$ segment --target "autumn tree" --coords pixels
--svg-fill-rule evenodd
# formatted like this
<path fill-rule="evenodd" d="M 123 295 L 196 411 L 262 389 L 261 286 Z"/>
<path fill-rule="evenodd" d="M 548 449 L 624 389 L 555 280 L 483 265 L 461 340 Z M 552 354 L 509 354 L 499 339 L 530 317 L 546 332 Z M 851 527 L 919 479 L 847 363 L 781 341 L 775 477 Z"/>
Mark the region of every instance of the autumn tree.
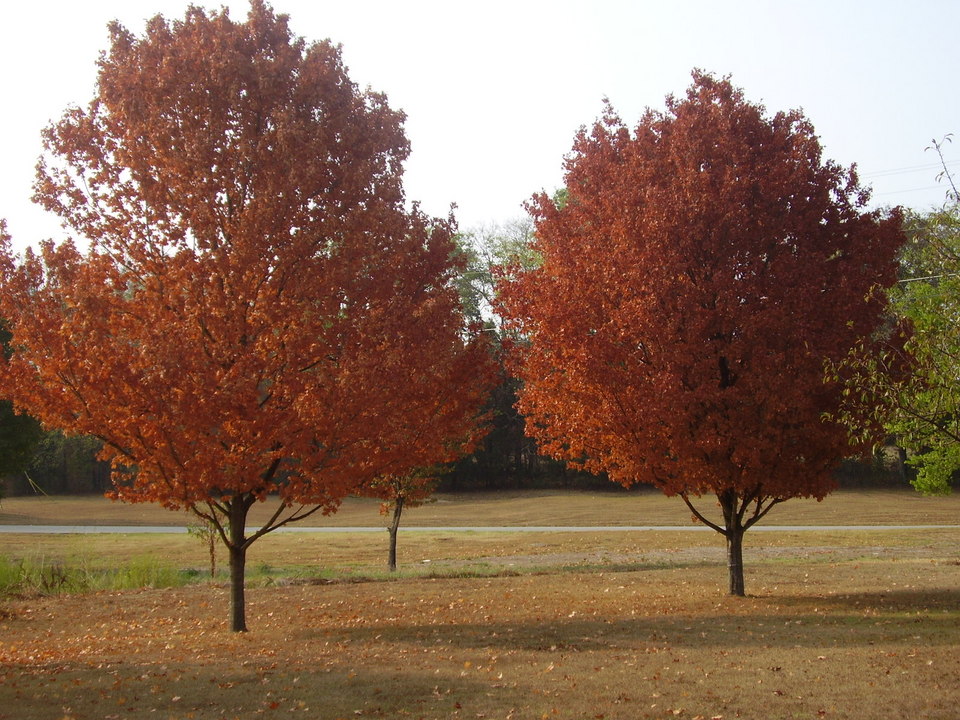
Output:
<path fill-rule="evenodd" d="M 866 299 L 872 286 L 895 282 L 896 253 L 902 237 L 900 215 L 864 211 L 868 196 L 854 172 L 824 159 L 812 125 L 797 110 L 768 116 L 763 106 L 749 103 L 731 81 L 697 71 L 684 98 L 668 97 L 665 112 L 648 110 L 632 133 L 610 107 L 592 128 L 580 130 L 566 164 L 564 203 L 540 194 L 531 203 L 541 267 L 516 272 L 504 281 L 502 310 L 524 339 L 516 346 L 515 368 L 523 382 L 518 405 L 543 450 L 575 467 L 601 473 L 622 484 L 651 483 L 670 496 L 680 496 L 696 518 L 726 537 L 730 594 L 743 595 L 742 534 L 778 504 L 795 497 L 823 498 L 835 485 L 830 471 L 851 451 L 844 428 L 821 418 L 840 403 L 841 383 L 824 383 L 824 359 L 840 357 L 875 328 L 884 313 L 882 301 Z M 721 515 L 695 502 L 703 496 L 714 496 Z"/>
<path fill-rule="evenodd" d="M 418 466 L 407 466 L 377 475 L 357 488 L 358 493 L 383 499 L 382 512 L 390 515 L 388 568 L 395 571 L 397 538 L 403 509 L 420 506 L 428 500 L 436 485 L 436 477 L 444 471 L 444 466 L 470 453 L 488 430 L 489 411 L 485 407 L 487 398 L 496 380 L 495 354 L 486 342 L 475 347 L 484 349 L 484 354 L 466 352 L 439 354 L 421 368 L 421 372 L 406 378 L 402 386 L 389 389 L 401 423 L 391 434 L 400 447 L 418 447 L 427 442 L 432 448 L 432 461 Z M 405 407 L 419 409 L 408 417 L 402 412 Z M 455 281 L 451 286 L 454 296 L 461 296 Z M 479 331 L 480 325 L 474 324 L 474 330 Z"/>
<path fill-rule="evenodd" d="M 309 44 L 290 32 L 286 17 L 254 0 L 245 23 L 191 6 L 181 21 L 154 17 L 139 38 L 117 23 L 110 25 L 110 48 L 100 59 L 96 96 L 87 108 L 72 108 L 45 132 L 45 152 L 38 167 L 36 197 L 87 249 L 70 240 L 16 257 L 4 237 L 0 312 L 9 319 L 16 351 L 1 375 L 15 402 L 52 426 L 100 437 L 114 470 L 114 498 L 188 510 L 213 525 L 229 552 L 232 629 L 245 630 L 244 571 L 247 548 L 266 533 L 317 512 L 334 512 L 342 498 L 376 477 L 449 460 L 454 446 L 478 433 L 470 401 L 459 404 L 449 429 L 418 432 L 439 413 L 437 392 L 425 390 L 424 378 L 455 395 L 467 366 L 484 373 L 488 351 L 464 322 L 454 281 L 453 223 L 406 209 L 401 174 L 408 151 L 400 113 L 390 109 L 383 95 L 357 89 L 342 66 L 339 48 L 327 42 Z M 246 532 L 251 507 L 268 500 L 272 505 L 258 529 Z"/>

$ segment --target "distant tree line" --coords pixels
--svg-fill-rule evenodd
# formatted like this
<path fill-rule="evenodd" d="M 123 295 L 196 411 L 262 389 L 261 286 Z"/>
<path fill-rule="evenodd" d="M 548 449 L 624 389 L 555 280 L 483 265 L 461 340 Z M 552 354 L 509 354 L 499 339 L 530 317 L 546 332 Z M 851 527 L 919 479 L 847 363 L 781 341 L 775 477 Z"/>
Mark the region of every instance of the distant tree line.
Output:
<path fill-rule="evenodd" d="M 32 457 L 24 469 L 8 474 L 4 480 L 4 495 L 106 493 L 111 487 L 110 464 L 97 459 L 102 443 L 95 438 L 88 436 L 66 436 L 61 431 L 55 430 L 43 434 L 37 443 Z"/>
<path fill-rule="evenodd" d="M 494 390 L 490 405 L 497 408 L 489 434 L 474 452 L 455 463 L 440 476 L 436 489 L 441 492 L 482 492 L 515 489 L 584 489 L 615 492 L 622 491 L 619 485 L 611 483 L 604 477 L 570 469 L 563 463 L 539 453 L 535 442 L 523 433 L 523 420 L 512 406 L 514 399 L 507 382 Z M 41 435 L 33 453 L 20 469 L 10 470 L 3 478 L 3 496 L 22 496 L 36 494 L 101 494 L 111 490 L 110 463 L 96 459 L 102 443 L 91 436 L 68 436 L 55 429 Z M 835 472 L 841 488 L 891 487 L 909 487 L 917 471 L 903 463 L 897 446 L 887 446 L 868 459 L 853 458 L 843 461 Z"/>

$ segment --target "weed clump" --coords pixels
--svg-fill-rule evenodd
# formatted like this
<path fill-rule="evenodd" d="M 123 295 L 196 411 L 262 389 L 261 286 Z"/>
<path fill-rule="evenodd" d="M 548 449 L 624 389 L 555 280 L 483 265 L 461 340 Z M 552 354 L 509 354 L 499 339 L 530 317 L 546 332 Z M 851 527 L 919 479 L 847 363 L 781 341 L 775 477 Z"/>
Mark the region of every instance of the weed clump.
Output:
<path fill-rule="evenodd" d="M 82 561 L 75 565 L 68 565 L 61 561 L 51 561 L 43 557 L 28 557 L 16 559 L 0 555 L 0 597 L 51 596 L 92 592 L 104 590 L 127 590 L 145 588 L 159 588 L 180 587 L 196 580 L 198 572 L 190 570 L 180 570 L 165 564 L 150 556 L 135 557 L 115 568 L 92 568 Z"/>

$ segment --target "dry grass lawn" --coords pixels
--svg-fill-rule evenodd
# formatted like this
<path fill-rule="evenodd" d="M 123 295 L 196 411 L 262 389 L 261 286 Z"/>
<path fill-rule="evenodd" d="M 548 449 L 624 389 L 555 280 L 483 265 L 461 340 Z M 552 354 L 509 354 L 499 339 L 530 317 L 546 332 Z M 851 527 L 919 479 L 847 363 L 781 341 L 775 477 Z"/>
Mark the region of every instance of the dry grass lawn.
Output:
<path fill-rule="evenodd" d="M 227 718 L 501 718 L 506 719 L 773 718 L 957 718 L 960 697 L 960 529 L 877 530 L 747 533 L 747 599 L 728 598 L 721 540 L 713 533 L 669 532 L 509 533 L 411 532 L 401 536 L 402 577 L 353 583 L 355 576 L 372 577 L 385 560 L 386 533 L 267 536 L 251 550 L 250 567 L 270 565 L 287 571 L 261 575 L 248 592 L 250 634 L 228 632 L 226 585 L 221 581 L 178 588 L 15 599 L 0 601 L 0 718 L 6 720 L 142 718 L 216 720 Z M 1 552 L 13 556 L 36 553 L 65 562 L 120 564 L 136 554 L 150 554 L 180 565 L 204 566 L 204 548 L 186 535 L 44 536 L 0 535 Z M 928 500 L 901 493 L 864 501 L 840 496 L 848 510 L 902 524 L 955 523 L 956 500 Z M 614 525 L 610 506 L 597 510 L 581 495 L 556 501 L 557 509 L 575 504 L 583 515 Z M 791 525 L 788 502 L 771 522 Z M 506 524 L 460 518 L 448 525 Z M 636 503 L 658 507 L 655 496 L 642 495 Z M 488 508 L 492 517 L 505 518 L 514 510 Z M 3 512 L 26 514 L 7 500 Z M 540 510 L 554 506 L 543 497 L 535 498 Z M 321 569 L 338 581 L 316 581 Z M 913 511 L 914 499 L 925 502 L 923 513 Z M 837 495 L 805 513 L 827 508 Z"/>
<path fill-rule="evenodd" d="M 655 490 L 643 488 L 630 492 L 516 491 L 476 494 L 438 494 L 434 503 L 405 511 L 402 526 L 589 526 L 690 525 L 690 513 L 679 498 L 667 498 Z M 960 524 L 960 494 L 941 498 L 926 498 L 910 490 L 846 490 L 833 493 L 820 503 L 814 500 L 792 500 L 772 510 L 763 524 L 780 525 Z M 5 498 L 0 506 L 0 524 L 101 525 L 183 525 L 191 522 L 191 515 L 169 511 L 152 504 L 128 504 L 112 502 L 100 496 L 32 497 Z M 300 526 L 383 526 L 376 500 L 349 497 L 337 513 L 330 516 L 314 515 Z M 269 503 L 256 505 L 251 514 L 251 525 L 266 518 L 276 507 Z M 709 511 L 714 508 L 706 497 L 698 503 Z"/>
<path fill-rule="evenodd" d="M 450 578 L 261 588 L 250 591 L 250 633 L 238 636 L 226 631 L 226 589 L 200 587 L 7 602 L 0 630 L 0 717 L 14 719 L 303 717 L 308 718 L 403 717 L 426 718 L 955 718 L 960 697 L 960 571 L 955 561 L 882 559 L 819 564 L 800 561 L 753 564 L 748 582 L 755 594 L 745 600 L 725 597 L 716 567 L 607 572 L 572 572 L 479 579 Z"/>

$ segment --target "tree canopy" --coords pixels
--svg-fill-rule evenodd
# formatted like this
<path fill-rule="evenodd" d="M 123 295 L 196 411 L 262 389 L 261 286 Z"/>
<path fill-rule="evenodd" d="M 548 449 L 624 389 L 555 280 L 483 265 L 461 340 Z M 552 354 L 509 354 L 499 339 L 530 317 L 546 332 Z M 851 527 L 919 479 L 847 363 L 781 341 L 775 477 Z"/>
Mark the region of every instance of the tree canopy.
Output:
<path fill-rule="evenodd" d="M 191 6 L 182 20 L 151 19 L 140 38 L 114 22 L 108 51 L 100 58 L 96 95 L 87 108 L 72 108 L 45 132 L 45 151 L 38 168 L 35 200 L 59 216 L 83 250 L 70 240 L 17 257 L 3 236 L 0 311 L 8 318 L 16 351 L 3 368 L 3 381 L 17 404 L 52 426 L 101 438 L 115 473 L 117 498 L 188 509 L 214 524 L 231 553 L 234 630 L 244 630 L 243 565 L 247 547 L 263 534 L 318 510 L 332 512 L 344 496 L 377 477 L 451 460 L 480 433 L 478 417 L 488 375 L 488 350 L 464 320 L 457 291 L 452 219 L 435 219 L 405 208 L 401 166 L 408 153 L 401 113 L 391 110 L 382 94 L 360 90 L 349 80 L 336 45 L 304 42 L 262 0 L 254 0 L 245 23 Z M 277 512 L 249 537 L 244 526 L 252 504 L 273 497 Z"/>
<path fill-rule="evenodd" d="M 502 311 L 524 340 L 516 344 L 513 364 L 522 382 L 519 405 L 528 429 L 545 451 L 575 467 L 605 473 L 620 484 L 652 483 L 669 495 L 681 495 L 696 516 L 726 536 L 730 558 L 730 592 L 743 594 L 741 534 L 776 504 L 792 497 L 824 497 L 835 484 L 830 471 L 851 450 L 843 427 L 822 417 L 840 403 L 842 383 L 824 381 L 824 360 L 843 356 L 855 342 L 870 335 L 883 317 L 884 303 L 868 291 L 896 280 L 896 252 L 902 241 L 900 214 L 865 211 L 868 193 L 860 185 L 855 171 L 824 160 L 812 125 L 798 110 L 769 115 L 728 81 L 696 70 L 686 96 L 668 98 L 665 113 L 648 110 L 632 132 L 609 106 L 599 121 L 579 133 L 567 159 L 563 203 L 541 193 L 530 204 L 536 227 L 533 250 L 543 257 L 540 267 L 513 270 L 502 285 Z M 692 504 L 694 497 L 715 495 L 723 515 L 715 520 Z"/>

